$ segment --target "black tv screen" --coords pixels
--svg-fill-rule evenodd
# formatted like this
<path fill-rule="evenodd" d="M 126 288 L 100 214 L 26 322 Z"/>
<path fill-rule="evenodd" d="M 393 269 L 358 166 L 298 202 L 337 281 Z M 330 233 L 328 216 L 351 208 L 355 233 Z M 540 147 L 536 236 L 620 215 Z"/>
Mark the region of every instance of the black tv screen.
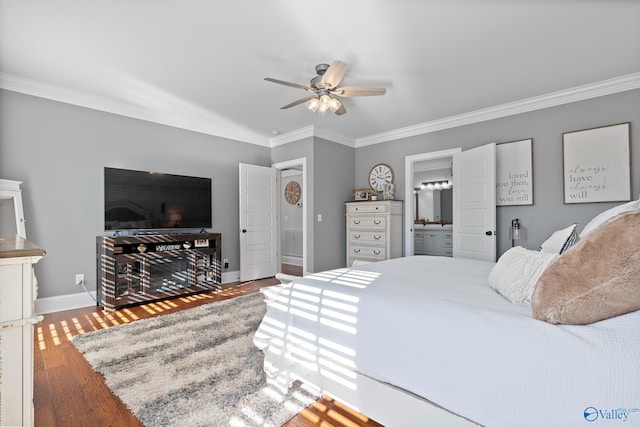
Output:
<path fill-rule="evenodd" d="M 197 229 L 212 228 L 212 182 L 210 178 L 186 176 L 104 167 L 104 208 L 105 230 L 154 230 L 184 228 Z"/>

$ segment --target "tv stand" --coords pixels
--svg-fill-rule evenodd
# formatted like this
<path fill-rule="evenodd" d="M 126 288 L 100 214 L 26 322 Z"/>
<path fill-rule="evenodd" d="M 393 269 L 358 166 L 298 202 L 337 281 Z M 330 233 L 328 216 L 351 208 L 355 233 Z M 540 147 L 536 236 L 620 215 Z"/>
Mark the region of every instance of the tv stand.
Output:
<path fill-rule="evenodd" d="M 174 297 L 220 289 L 221 281 L 221 233 L 196 234 L 165 234 L 121 236 L 97 236 L 97 264 L 98 302 L 108 313 L 123 307 Z"/>

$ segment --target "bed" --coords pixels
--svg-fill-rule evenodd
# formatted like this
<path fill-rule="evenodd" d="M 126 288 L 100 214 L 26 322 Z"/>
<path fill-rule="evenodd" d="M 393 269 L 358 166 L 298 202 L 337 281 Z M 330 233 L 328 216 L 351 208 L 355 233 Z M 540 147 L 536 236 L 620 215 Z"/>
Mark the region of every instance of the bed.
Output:
<path fill-rule="evenodd" d="M 575 268 L 571 261 L 584 250 L 603 245 L 583 235 L 577 243 L 552 257 L 536 272 L 531 289 L 519 291 L 523 299 L 517 303 L 505 297 L 495 282 L 500 263 L 505 268 L 515 264 L 500 260 L 496 263 L 471 259 L 425 256 L 407 257 L 307 275 L 291 282 L 263 290 L 268 309 L 253 342 L 265 353 L 265 372 L 285 387 L 298 378 L 387 426 L 438 425 L 536 426 L 545 425 L 587 425 L 598 419 L 640 426 L 640 312 L 636 307 L 640 287 L 636 256 L 637 236 L 628 239 L 629 251 L 621 255 L 633 283 L 627 284 L 627 306 L 622 314 L 605 313 L 606 318 L 583 324 L 552 324 L 564 321 L 539 320 L 546 312 L 534 303 L 545 297 L 541 283 L 555 281 L 553 298 L 557 299 L 558 268 Z M 617 220 L 620 215 L 640 222 L 640 213 L 627 211 L 599 223 L 591 233 L 611 236 L 611 219 Z M 587 304 L 588 317 L 592 320 L 595 309 Z"/>

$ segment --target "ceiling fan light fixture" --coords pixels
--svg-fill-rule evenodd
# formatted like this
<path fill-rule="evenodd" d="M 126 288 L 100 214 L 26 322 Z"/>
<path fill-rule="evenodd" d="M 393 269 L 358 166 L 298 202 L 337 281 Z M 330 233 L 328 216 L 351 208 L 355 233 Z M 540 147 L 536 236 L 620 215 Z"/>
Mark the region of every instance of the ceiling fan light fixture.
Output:
<path fill-rule="evenodd" d="M 342 104 L 339 100 L 335 98 L 331 98 L 329 105 L 329 107 L 331 110 L 331 111 L 335 113 L 342 105 Z"/>
<path fill-rule="evenodd" d="M 330 109 L 331 103 L 331 98 L 327 95 L 325 94 L 320 97 L 320 104 L 319 108 L 320 112 L 325 112 Z"/>
<path fill-rule="evenodd" d="M 355 86 L 341 88 L 339 86 L 346 72 L 347 65 L 344 62 L 335 60 L 331 65 L 327 64 L 318 64 L 316 67 L 316 76 L 311 79 L 309 86 L 299 84 L 277 79 L 266 77 L 266 81 L 304 90 L 311 93 L 309 96 L 299 99 L 284 106 L 280 109 L 287 109 L 305 103 L 309 111 L 323 114 L 329 110 L 339 116 L 344 115 L 347 111 L 344 105 L 338 98 L 342 97 L 371 96 L 384 95 L 387 90 L 383 88 Z"/>
<path fill-rule="evenodd" d="M 308 110 L 312 112 L 316 112 L 318 109 L 320 105 L 320 102 L 318 98 L 313 98 L 307 102 L 307 106 Z"/>

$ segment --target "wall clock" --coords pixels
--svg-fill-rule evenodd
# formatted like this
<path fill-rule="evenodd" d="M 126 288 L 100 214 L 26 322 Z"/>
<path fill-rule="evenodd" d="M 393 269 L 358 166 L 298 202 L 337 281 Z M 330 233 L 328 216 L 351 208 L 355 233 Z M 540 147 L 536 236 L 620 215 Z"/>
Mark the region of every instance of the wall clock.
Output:
<path fill-rule="evenodd" d="M 290 204 L 295 204 L 299 201 L 301 193 L 301 189 L 299 183 L 296 181 L 290 181 L 285 187 L 285 197 L 286 201 Z"/>
<path fill-rule="evenodd" d="M 388 184 L 393 183 L 394 177 L 393 170 L 388 164 L 381 163 L 374 166 L 369 173 L 369 181 L 370 187 L 381 192 L 385 190 L 385 185 Z"/>

